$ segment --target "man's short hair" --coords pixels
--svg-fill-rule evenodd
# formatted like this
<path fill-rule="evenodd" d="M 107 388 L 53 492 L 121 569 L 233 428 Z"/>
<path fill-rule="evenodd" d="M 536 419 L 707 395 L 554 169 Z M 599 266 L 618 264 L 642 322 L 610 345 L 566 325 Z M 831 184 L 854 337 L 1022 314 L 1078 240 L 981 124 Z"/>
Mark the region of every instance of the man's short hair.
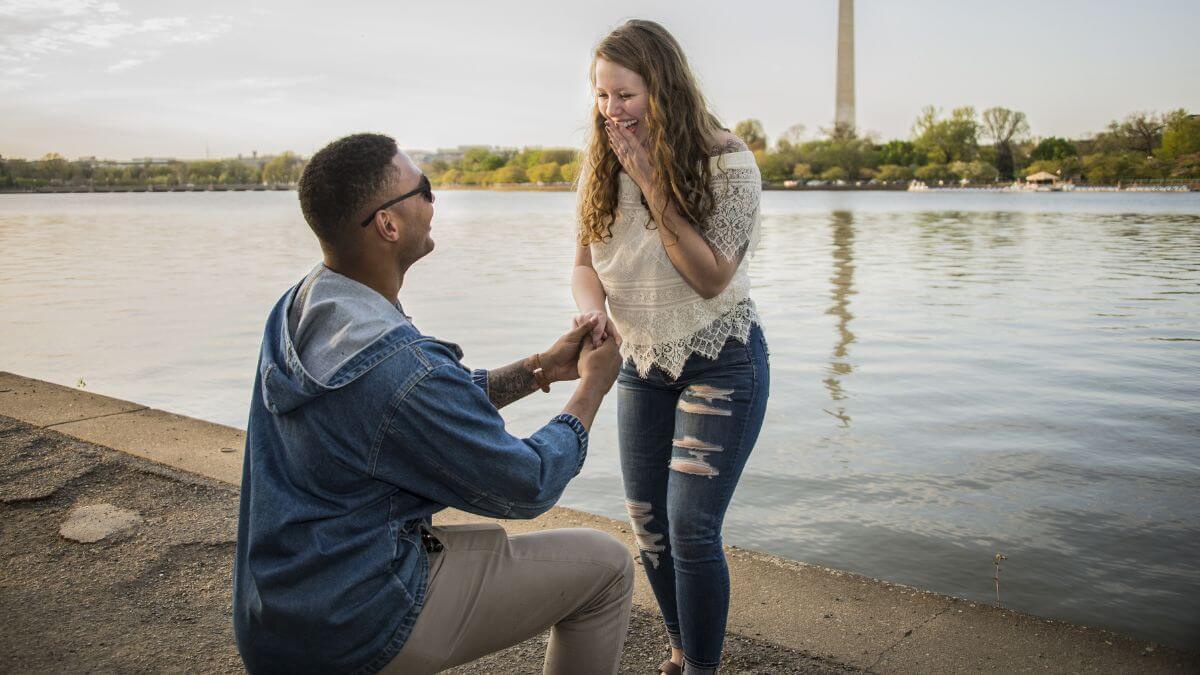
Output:
<path fill-rule="evenodd" d="M 381 199 L 381 195 L 396 177 L 396 168 L 392 162 L 399 149 L 394 139 L 386 135 L 361 133 L 344 137 L 327 145 L 311 157 L 299 180 L 299 199 L 304 217 L 319 239 L 327 243 L 335 244 L 344 237 L 366 208 Z"/>

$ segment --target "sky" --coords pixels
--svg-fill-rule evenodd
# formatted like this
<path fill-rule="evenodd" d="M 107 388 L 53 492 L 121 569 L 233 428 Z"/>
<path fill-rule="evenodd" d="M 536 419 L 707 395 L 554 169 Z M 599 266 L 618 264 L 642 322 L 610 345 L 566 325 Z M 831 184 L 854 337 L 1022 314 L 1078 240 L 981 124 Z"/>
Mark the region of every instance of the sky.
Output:
<path fill-rule="evenodd" d="M 679 39 L 718 117 L 729 127 L 746 118 L 759 118 L 772 140 L 793 124 L 804 124 L 811 138 L 831 124 L 834 108 L 837 0 L 738 1 L 475 2 L 462 0 L 316 3 L 152 0 L 0 0 L 0 156 L 36 158 L 53 151 L 65 156 L 214 158 L 291 150 L 307 156 L 334 138 L 361 130 L 389 133 L 405 148 L 430 150 L 461 145 L 581 146 L 591 98 L 587 78 L 592 48 L 606 33 L 630 17 L 659 21 Z M 884 138 L 908 138 L 921 107 L 1002 106 L 1026 112 L 1035 136 L 1082 137 L 1134 111 L 1184 108 L 1200 113 L 1200 3 L 1195 0 L 1039 0 L 856 0 L 857 125 Z"/>

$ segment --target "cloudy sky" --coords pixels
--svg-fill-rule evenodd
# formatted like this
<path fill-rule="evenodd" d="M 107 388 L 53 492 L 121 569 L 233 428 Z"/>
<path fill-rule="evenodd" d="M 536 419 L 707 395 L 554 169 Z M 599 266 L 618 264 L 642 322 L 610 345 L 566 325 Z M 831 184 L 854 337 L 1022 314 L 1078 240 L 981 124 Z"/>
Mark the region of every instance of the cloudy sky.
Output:
<path fill-rule="evenodd" d="M 772 138 L 796 122 L 815 132 L 833 118 L 836 0 L 674 2 L 610 0 L 606 2 L 470 2 L 459 0 L 318 3 L 149 0 L 0 0 L 0 156 L 38 157 L 48 152 L 118 158 L 150 156 L 213 157 L 294 150 L 307 155 L 336 136 L 363 129 L 391 133 L 406 147 L 428 149 L 468 144 L 565 146 L 581 144 L 589 97 L 585 75 L 594 43 L 625 18 L 640 17 L 661 21 L 682 42 L 718 114 L 729 126 L 744 118 L 759 118 Z M 1134 110 L 1200 109 L 1200 3 L 1195 0 L 1007 0 L 857 0 L 858 124 L 887 138 L 906 137 L 921 106 L 1000 105 L 1025 111 L 1037 135 L 1082 135 Z"/>

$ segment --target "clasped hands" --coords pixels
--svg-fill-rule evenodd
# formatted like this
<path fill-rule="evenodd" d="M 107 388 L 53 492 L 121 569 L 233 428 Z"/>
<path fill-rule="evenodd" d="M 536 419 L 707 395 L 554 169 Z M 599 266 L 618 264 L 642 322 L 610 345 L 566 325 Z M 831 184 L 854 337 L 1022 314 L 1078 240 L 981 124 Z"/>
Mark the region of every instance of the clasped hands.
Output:
<path fill-rule="evenodd" d="M 620 358 L 618 350 L 620 339 L 615 327 L 602 311 L 592 311 L 575 316 L 572 321 L 573 328 L 563 335 L 547 350 L 540 355 L 542 366 L 550 381 L 567 381 L 594 376 L 610 385 L 620 367 Z"/>

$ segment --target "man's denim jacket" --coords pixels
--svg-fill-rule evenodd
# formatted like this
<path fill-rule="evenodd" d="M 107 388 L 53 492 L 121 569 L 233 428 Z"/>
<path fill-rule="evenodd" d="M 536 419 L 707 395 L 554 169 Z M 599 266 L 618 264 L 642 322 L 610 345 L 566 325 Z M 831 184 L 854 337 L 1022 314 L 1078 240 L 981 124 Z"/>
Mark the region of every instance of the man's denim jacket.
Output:
<path fill-rule="evenodd" d="M 402 648 L 424 604 L 429 564 L 420 536 L 434 513 L 449 506 L 492 518 L 531 518 L 549 509 L 584 464 L 588 435 L 577 417 L 562 413 L 526 440 L 509 435 L 486 393 L 488 373 L 464 368 L 457 346 L 422 335 L 407 321 L 362 349 L 322 385 L 305 372 L 288 333 L 288 311 L 298 287 L 291 288 L 274 307 L 266 325 L 248 423 L 234 571 L 233 618 L 238 649 L 251 672 L 378 672 Z"/>

